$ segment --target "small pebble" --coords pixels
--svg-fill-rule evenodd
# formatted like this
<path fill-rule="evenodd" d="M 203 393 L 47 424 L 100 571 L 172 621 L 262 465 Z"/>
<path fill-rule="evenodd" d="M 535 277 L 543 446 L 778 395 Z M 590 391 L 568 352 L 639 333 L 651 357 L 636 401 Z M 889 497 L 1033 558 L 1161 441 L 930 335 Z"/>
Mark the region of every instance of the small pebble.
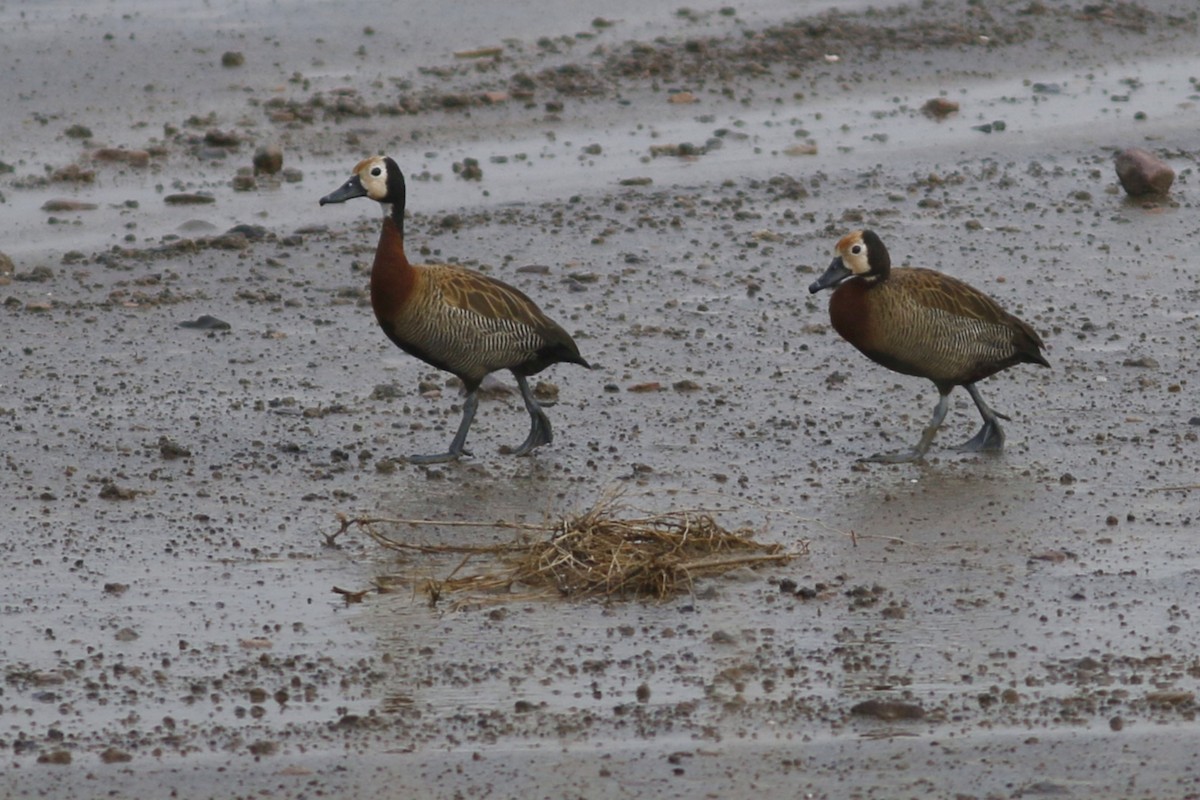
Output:
<path fill-rule="evenodd" d="M 283 167 L 283 151 L 278 145 L 270 144 L 257 149 L 253 157 L 253 165 L 255 174 L 266 174 L 273 175 L 279 173 Z"/>

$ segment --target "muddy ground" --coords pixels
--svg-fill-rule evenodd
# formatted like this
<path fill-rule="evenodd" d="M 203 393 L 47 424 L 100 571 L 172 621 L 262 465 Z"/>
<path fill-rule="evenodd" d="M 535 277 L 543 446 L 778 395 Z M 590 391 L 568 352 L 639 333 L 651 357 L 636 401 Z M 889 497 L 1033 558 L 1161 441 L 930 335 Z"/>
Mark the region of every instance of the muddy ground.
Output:
<path fill-rule="evenodd" d="M 644 4 L 531 3 L 453 15 L 414 3 L 226 2 L 1 3 L 3 253 L 0 424 L 3 428 L 0 797 L 747 797 L 1200 797 L 1198 573 L 1200 280 L 1196 261 L 1197 15 L 1191 2 L 918 4 L 888 8 L 758 3 L 651 8 Z M 520 596 L 431 605 L 416 584 L 458 564 L 404 559 L 351 532 L 326 545 L 340 515 L 476 522 L 539 522 L 580 511 L 612 492 L 650 513 L 696 508 L 810 555 L 785 567 L 734 572 L 668 602 L 533 601 Z M 370 201 L 317 207 L 366 153 L 393 155 L 409 175 L 409 253 L 467 264 L 520 286 L 575 335 L 594 371 L 561 365 L 544 373 L 557 440 L 528 459 L 502 453 L 523 438 L 528 420 L 505 375 L 484 403 L 471 434 L 472 460 L 421 468 L 400 459 L 446 445 L 462 406 L 453 383 L 391 346 L 375 327 L 364 291 L 380 213 Z M 1002 457 L 954 454 L 979 421 L 962 391 L 928 460 L 915 466 L 860 465 L 855 458 L 915 441 L 936 400 L 932 385 L 872 365 L 828 329 L 825 298 L 806 293 L 843 232 L 868 225 L 882 234 L 896 262 L 940 268 L 983 288 L 1043 332 L 1053 369 L 1017 367 L 980 386 L 992 406 L 1012 416 Z M 1130 201 L 1118 187 L 1110 156 L 1129 144 L 1153 149 L 1178 171 L 1170 196 Z M 402 525 L 390 533 L 427 544 L 506 543 L 504 526 Z M 278 145 L 284 171 L 253 173 L 255 151 Z M 366 590 L 392 575 L 407 579 L 351 605 L 332 589 Z M 920 110 L 936 96 L 960 105 L 941 120 Z M 183 327 L 209 314 L 227 326 Z"/>

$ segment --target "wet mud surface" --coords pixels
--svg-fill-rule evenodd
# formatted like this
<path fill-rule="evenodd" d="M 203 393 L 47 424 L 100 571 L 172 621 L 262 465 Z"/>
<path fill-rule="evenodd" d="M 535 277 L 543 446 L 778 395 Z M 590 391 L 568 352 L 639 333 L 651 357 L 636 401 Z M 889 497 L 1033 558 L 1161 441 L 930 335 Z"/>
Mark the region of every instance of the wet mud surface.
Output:
<path fill-rule="evenodd" d="M 3 598 L 0 602 L 0 797 L 341 797 L 383 792 L 425 797 L 729 797 L 769 791 L 791 797 L 1197 797 L 1198 572 L 1200 283 L 1195 256 L 1196 13 L 1187 2 L 926 4 L 888 9 L 728 5 L 675 10 L 519 5 L 503 20 L 471 14 L 453 23 L 381 2 L 350 16 L 312 3 L 76 7 L 62 2 L 3 5 L 7 61 L 1 183 L 10 265 L 0 266 Z M 787 567 L 730 573 L 670 602 L 428 602 L 413 580 L 349 605 L 334 591 L 455 568 L 402 560 L 349 533 L 327 547 L 339 514 L 456 522 L 537 521 L 577 512 L 615 490 L 639 510 L 708 509 L 728 526 L 753 525 L 765 541 L 810 542 L 810 556 Z M 394 348 L 375 327 L 365 289 L 380 216 L 370 201 L 318 208 L 363 154 L 392 154 L 409 175 L 409 255 L 463 263 L 519 286 L 575 336 L 593 371 L 562 365 L 543 373 L 556 440 L 529 458 L 511 458 L 529 419 L 506 375 L 487 394 L 468 441 L 475 457 L 453 465 L 412 467 L 401 457 L 446 445 L 462 407 L 453 382 Z M 825 296 L 806 292 L 844 232 L 871 226 L 897 263 L 938 268 L 985 290 L 1043 334 L 1052 370 L 1018 367 L 980 384 L 985 399 L 1006 415 L 1007 451 L 996 458 L 955 454 L 979 419 L 962 391 L 924 464 L 882 467 L 855 459 L 915 442 L 937 399 L 933 385 L 876 367 L 829 329 Z M 1117 185 L 1111 154 L 1131 144 L 1153 150 L 1178 172 L 1169 197 L 1129 200 Z M 508 542 L 510 529 L 447 525 L 395 526 L 391 533 L 431 544 Z M 284 154 L 280 172 L 253 171 L 254 153 L 272 144 Z M 959 107 L 941 119 L 921 110 L 939 96 Z"/>

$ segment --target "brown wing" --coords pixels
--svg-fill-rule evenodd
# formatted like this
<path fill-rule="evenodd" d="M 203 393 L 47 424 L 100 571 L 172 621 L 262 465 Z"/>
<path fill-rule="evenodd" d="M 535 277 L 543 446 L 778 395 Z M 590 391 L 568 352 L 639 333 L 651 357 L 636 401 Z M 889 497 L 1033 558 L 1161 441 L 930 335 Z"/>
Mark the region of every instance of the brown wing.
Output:
<path fill-rule="evenodd" d="M 519 323 L 537 329 L 555 325 L 528 296 L 514 287 L 488 276 L 448 265 L 429 265 L 428 269 L 439 285 L 444 301 L 452 307 L 493 320 Z"/>
<path fill-rule="evenodd" d="M 392 322 L 388 333 L 401 347 L 438 367 L 455 373 L 470 386 L 477 385 L 487 373 L 500 369 L 509 369 L 529 376 L 557 361 L 570 361 L 586 365 L 571 337 L 547 316 L 522 292 L 497 280 L 450 265 L 419 265 L 419 290 L 414 292 L 412 302 Z"/>
<path fill-rule="evenodd" d="M 904 268 L 893 270 L 890 280 L 903 287 L 913 300 L 924 307 L 940 309 L 956 316 L 970 318 L 985 322 L 1001 322 L 1010 316 L 993 299 L 962 281 L 945 274 L 922 268 Z"/>
<path fill-rule="evenodd" d="M 913 295 L 922 306 L 943 310 L 958 317 L 974 320 L 985 325 L 1003 325 L 1011 331 L 1013 347 L 1033 362 L 1049 366 L 1040 352 L 1045 346 L 1041 338 L 1030 325 L 1005 310 L 991 297 L 960 280 L 948 275 L 921 268 L 908 268 L 893 271 L 893 278 L 900 277 L 903 282 L 908 283 Z M 904 273 L 911 273 L 909 278 L 904 277 Z"/>
<path fill-rule="evenodd" d="M 1022 361 L 1049 365 L 1041 355 L 1042 341 L 1027 324 L 1002 309 L 994 300 L 962 282 L 931 270 L 907 269 L 893 270 L 889 279 L 871 290 L 869 302 L 873 336 L 860 347 L 869 357 L 897 371 L 926 377 L 943 387 L 976 381 Z"/>

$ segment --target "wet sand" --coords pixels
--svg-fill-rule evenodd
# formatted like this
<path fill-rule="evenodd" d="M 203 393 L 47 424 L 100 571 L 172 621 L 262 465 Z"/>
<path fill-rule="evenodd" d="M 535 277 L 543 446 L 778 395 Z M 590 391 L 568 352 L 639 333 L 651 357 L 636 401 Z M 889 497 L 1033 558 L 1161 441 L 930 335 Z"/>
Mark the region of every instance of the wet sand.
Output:
<path fill-rule="evenodd" d="M 520 4 L 501 18 L 482 13 L 451 22 L 418 5 L 366 4 L 353 16 L 325 3 L 108 4 L 30 3 L 0 7 L 7 61 L 0 182 L 12 272 L 1 275 L 4 550 L 0 796 L 111 797 L 666 796 L 1187 798 L 1200 795 L 1195 724 L 1200 658 L 1197 569 L 1200 281 L 1193 266 L 1197 19 L 1186 2 L 1135 4 L 933 4 L 838 13 L 774 3 L 667 9 Z M 535 522 L 577 512 L 614 490 L 639 510 L 699 509 L 811 554 L 783 568 L 735 572 L 666 603 L 505 600 L 432 606 L 413 582 L 349 605 L 332 589 L 365 590 L 392 576 L 444 575 L 456 564 L 404 561 L 351 533 L 326 546 L 339 514 L 425 520 Z M 528 428 L 519 394 L 489 394 L 471 431 L 472 460 L 430 468 L 397 462 L 448 443 L 462 410 L 455 385 L 390 345 L 375 326 L 365 293 L 380 211 L 366 199 L 321 209 L 316 203 L 368 152 L 392 154 L 409 175 L 409 253 L 467 264 L 519 286 L 574 334 L 593 371 L 558 365 L 539 377 L 557 387 L 554 443 L 521 460 L 503 454 Z M 980 385 L 990 405 L 1012 417 L 1001 457 L 957 455 L 979 420 L 962 391 L 925 464 L 863 465 L 856 458 L 913 443 L 934 407 L 933 386 L 874 366 L 828 328 L 827 297 L 807 294 L 843 232 L 866 225 L 880 232 L 897 263 L 937 267 L 984 289 L 1043 333 L 1052 370 L 1017 367 Z M 1170 197 L 1130 201 L 1118 187 L 1110 155 L 1131 144 L 1154 150 L 1178 171 Z M 509 542 L 506 527 L 394 526 L 394 535 L 432 544 Z M 253 175 L 255 150 L 279 145 L 285 172 Z M 958 113 L 932 120 L 920 108 L 939 95 L 959 103 Z M 228 328 L 180 327 L 209 314 Z M 478 181 L 461 178 L 467 158 L 483 171 Z"/>

